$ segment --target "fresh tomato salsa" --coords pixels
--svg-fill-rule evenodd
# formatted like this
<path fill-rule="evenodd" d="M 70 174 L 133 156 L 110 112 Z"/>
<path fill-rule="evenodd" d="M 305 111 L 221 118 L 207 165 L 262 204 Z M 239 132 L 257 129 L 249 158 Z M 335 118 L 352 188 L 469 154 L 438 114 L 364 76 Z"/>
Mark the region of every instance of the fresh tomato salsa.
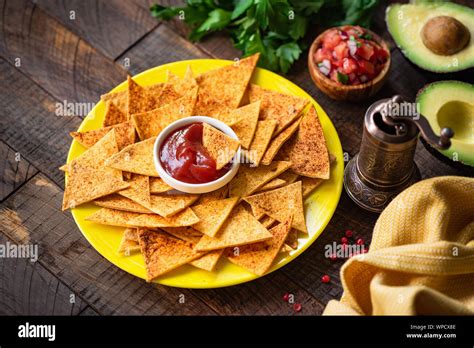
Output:
<path fill-rule="evenodd" d="M 325 34 L 322 41 L 322 45 L 315 53 L 314 59 L 322 73 L 335 82 L 346 85 L 356 85 L 368 82 L 376 77 L 383 68 L 388 58 L 388 52 L 372 39 L 372 35 L 359 26 L 345 26 L 343 27 L 330 30 Z"/>
<path fill-rule="evenodd" d="M 166 172 L 176 179 L 183 182 L 194 184 L 207 183 L 215 180 L 226 174 L 230 168 L 230 164 L 219 170 L 216 170 L 216 162 L 212 159 L 202 143 L 203 127 L 203 123 L 193 123 L 175 131 L 168 136 L 163 143 L 160 150 L 159 157 L 162 165 Z"/>

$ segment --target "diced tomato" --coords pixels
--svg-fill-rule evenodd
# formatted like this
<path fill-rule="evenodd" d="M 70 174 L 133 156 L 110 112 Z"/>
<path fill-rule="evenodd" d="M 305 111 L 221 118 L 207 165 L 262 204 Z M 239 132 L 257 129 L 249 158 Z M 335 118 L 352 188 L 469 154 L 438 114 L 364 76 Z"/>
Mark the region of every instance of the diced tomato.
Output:
<path fill-rule="evenodd" d="M 338 71 L 335 69 L 331 71 L 330 75 L 330 79 L 334 81 L 339 83 L 338 77 L 337 75 Z"/>
<path fill-rule="evenodd" d="M 367 43 L 363 43 L 360 47 L 357 48 L 356 54 L 362 57 L 363 59 L 368 60 L 373 56 L 374 52 L 374 48 L 368 44 Z"/>
<path fill-rule="evenodd" d="M 357 63 L 354 59 L 350 58 L 344 58 L 342 61 L 342 72 L 346 74 L 350 74 L 356 71 L 358 67 Z"/>
<path fill-rule="evenodd" d="M 319 63 L 326 59 L 330 61 L 332 60 L 332 56 L 331 51 L 324 48 L 320 48 L 316 51 L 315 58 L 316 62 Z"/>
<path fill-rule="evenodd" d="M 335 29 L 330 31 L 326 34 L 325 35 L 323 39 L 323 48 L 330 50 L 334 49 L 340 42 L 342 40 L 338 30 Z"/>
<path fill-rule="evenodd" d="M 342 41 L 334 48 L 335 58 L 342 61 L 342 59 L 348 56 L 348 47 L 346 42 Z"/>
<path fill-rule="evenodd" d="M 363 60 L 360 60 L 358 63 L 359 67 L 359 71 L 361 74 L 365 74 L 372 75 L 375 73 L 375 68 L 373 64 L 371 62 Z"/>

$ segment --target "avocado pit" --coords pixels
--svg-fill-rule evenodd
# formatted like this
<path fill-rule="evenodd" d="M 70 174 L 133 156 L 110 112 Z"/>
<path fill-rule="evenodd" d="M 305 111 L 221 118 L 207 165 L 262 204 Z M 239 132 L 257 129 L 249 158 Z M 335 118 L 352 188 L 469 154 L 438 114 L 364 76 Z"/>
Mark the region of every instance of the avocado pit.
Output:
<path fill-rule="evenodd" d="M 458 20 L 449 16 L 439 16 L 429 19 L 421 30 L 421 37 L 424 45 L 434 53 L 440 55 L 447 56 L 452 55 L 464 49 L 470 41 L 470 33 L 466 26 Z"/>

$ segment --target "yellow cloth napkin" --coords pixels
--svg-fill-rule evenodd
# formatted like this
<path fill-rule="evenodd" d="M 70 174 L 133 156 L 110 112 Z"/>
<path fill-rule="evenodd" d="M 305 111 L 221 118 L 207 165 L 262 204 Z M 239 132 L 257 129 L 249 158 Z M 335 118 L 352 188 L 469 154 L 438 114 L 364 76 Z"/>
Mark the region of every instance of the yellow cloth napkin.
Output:
<path fill-rule="evenodd" d="M 447 176 L 421 181 L 399 194 L 388 206 L 379 217 L 374 229 L 372 242 L 368 253 L 353 257 L 344 264 L 341 270 L 341 278 L 344 292 L 340 301 L 331 300 L 322 314 L 327 315 L 459 315 L 474 314 L 474 178 Z"/>

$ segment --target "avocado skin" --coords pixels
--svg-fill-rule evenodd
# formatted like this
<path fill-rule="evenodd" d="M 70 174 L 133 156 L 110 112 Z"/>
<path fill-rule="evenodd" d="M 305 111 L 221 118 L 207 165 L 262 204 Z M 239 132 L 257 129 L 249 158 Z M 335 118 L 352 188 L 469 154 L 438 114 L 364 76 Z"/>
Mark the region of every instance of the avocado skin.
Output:
<path fill-rule="evenodd" d="M 391 16 L 395 16 L 395 13 L 405 6 L 415 7 L 419 7 L 421 11 L 437 11 L 437 8 L 445 8 L 456 11 L 463 12 L 470 16 L 469 21 L 462 23 L 468 28 L 474 27 L 474 9 L 454 3 L 439 1 L 441 2 L 418 1 L 418 3 L 402 4 L 396 3 L 391 5 L 386 8 L 385 20 L 389 31 L 395 43 L 402 53 L 407 59 L 417 70 L 421 70 L 428 73 L 426 75 L 428 81 L 435 81 L 439 78 L 439 74 L 443 75 L 443 79 L 462 80 L 466 80 L 466 74 L 474 75 L 474 55 L 463 60 L 458 68 L 447 68 L 431 64 L 430 59 L 416 57 L 414 58 L 410 57 L 410 51 L 400 42 L 404 41 L 397 34 L 398 27 L 396 21 L 390 20 Z M 474 38 L 471 31 L 471 39 L 467 46 L 468 47 L 474 46 Z M 457 57 L 458 53 L 451 56 L 440 56 L 447 60 Z M 425 47 L 420 37 L 420 46 Z"/>
<path fill-rule="evenodd" d="M 420 140 L 428 152 L 442 162 L 456 169 L 464 171 L 463 175 L 474 177 L 474 166 L 470 165 L 462 160 L 456 161 L 453 160 L 429 144 L 420 135 Z M 474 89 L 474 85 L 462 81 L 450 80 L 445 80 L 427 84 L 419 90 L 416 96 L 416 102 L 421 104 L 419 105 L 423 115 L 422 96 L 428 95 L 434 90 L 438 88 L 443 88 L 445 89 L 452 86 L 452 88 L 464 88 L 468 90 L 470 89 Z M 435 115 L 426 115 L 425 116 L 433 128 L 432 121 L 438 117 Z M 456 151 L 457 146 L 453 143 L 449 149 Z M 472 156 L 469 160 L 474 163 L 474 152 L 472 152 Z M 446 98 L 444 101 L 449 102 L 450 98 Z M 472 99 L 468 99 L 467 102 L 472 102 Z"/>

